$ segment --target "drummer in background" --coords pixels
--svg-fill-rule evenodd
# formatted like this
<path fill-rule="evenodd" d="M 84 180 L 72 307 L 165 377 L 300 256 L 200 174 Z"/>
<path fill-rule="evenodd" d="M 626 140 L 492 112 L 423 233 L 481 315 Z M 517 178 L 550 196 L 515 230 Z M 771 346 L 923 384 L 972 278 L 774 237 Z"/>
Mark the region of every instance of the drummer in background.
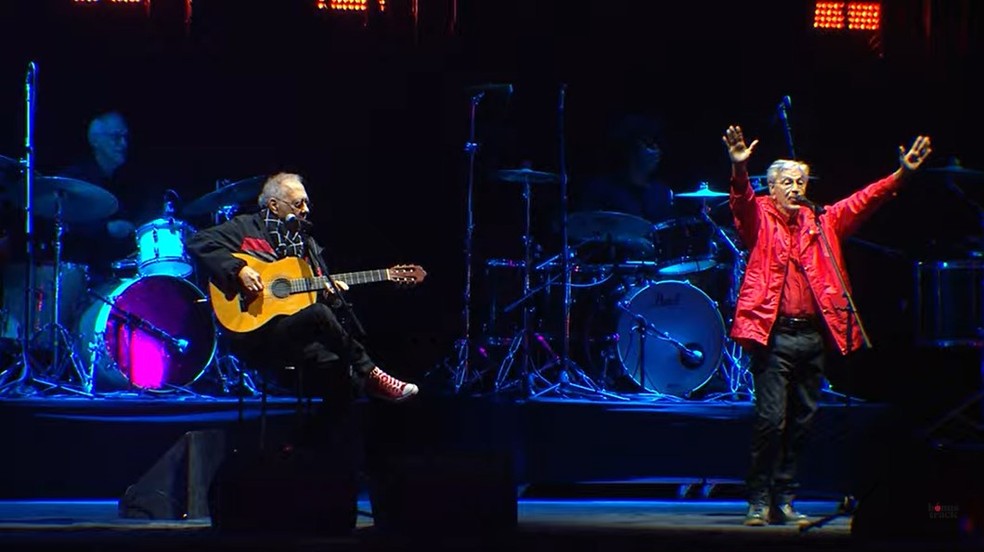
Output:
<path fill-rule="evenodd" d="M 64 235 L 63 258 L 68 261 L 86 264 L 95 276 L 109 277 L 111 264 L 134 253 L 136 249 L 134 231 L 136 226 L 159 215 L 162 203 L 161 194 L 155 189 L 148 189 L 149 181 L 136 176 L 133 164 L 128 162 L 130 137 L 128 125 L 123 115 L 117 111 L 105 111 L 91 118 L 87 128 L 88 153 L 61 171 L 57 175 L 84 181 L 104 188 L 115 196 L 119 204 L 119 210 L 107 220 L 67 225 Z"/>
<path fill-rule="evenodd" d="M 622 117 L 614 127 L 610 135 L 607 172 L 588 180 L 581 191 L 577 210 L 590 211 L 615 211 L 641 217 L 655 224 L 673 218 L 673 193 L 670 187 L 656 177 L 663 154 L 661 145 L 662 137 L 660 125 L 655 119 L 644 115 L 631 114 Z"/>

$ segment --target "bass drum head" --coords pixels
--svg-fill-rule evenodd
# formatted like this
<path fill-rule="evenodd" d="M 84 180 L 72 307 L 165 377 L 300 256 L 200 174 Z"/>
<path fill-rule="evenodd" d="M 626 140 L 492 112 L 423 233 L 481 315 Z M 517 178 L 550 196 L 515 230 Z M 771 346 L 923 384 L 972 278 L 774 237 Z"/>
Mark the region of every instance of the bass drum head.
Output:
<path fill-rule="evenodd" d="M 79 323 L 79 354 L 91 368 L 98 391 L 134 389 L 165 391 L 191 384 L 199 378 L 213 358 L 216 347 L 216 333 L 207 301 L 201 291 L 188 281 L 171 276 L 157 275 L 106 283 L 95 292 L 111 303 L 97 299 L 84 311 Z"/>
<path fill-rule="evenodd" d="M 709 381 L 719 366 L 722 359 L 726 336 L 723 319 L 715 303 L 703 291 L 687 282 L 679 281 L 659 281 L 631 289 L 620 303 L 620 312 L 617 324 L 617 352 L 626 373 L 644 389 L 656 393 L 686 398 Z M 682 348 L 667 338 L 671 338 L 692 351 L 699 351 L 699 358 L 688 358 Z M 649 329 L 643 334 L 642 327 Z"/>

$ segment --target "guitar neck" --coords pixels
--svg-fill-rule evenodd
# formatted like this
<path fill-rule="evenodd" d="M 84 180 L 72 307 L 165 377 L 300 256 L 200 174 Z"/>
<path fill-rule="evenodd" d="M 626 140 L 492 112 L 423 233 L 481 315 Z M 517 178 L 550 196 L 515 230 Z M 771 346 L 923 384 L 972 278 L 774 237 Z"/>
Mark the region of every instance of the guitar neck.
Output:
<path fill-rule="evenodd" d="M 331 277 L 336 281 L 341 281 L 350 286 L 379 282 L 385 281 L 389 280 L 388 269 L 378 269 L 336 274 Z M 329 278 L 325 276 L 291 279 L 291 292 L 297 293 L 321 290 L 325 289 Z"/>

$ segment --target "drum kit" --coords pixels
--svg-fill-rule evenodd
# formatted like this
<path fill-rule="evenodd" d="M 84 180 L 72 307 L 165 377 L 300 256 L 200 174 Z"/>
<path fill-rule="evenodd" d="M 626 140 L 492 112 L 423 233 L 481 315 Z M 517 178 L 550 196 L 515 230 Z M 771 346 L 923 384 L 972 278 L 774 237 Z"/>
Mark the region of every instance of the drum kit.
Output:
<path fill-rule="evenodd" d="M 152 220 L 135 228 L 132 255 L 112 263 L 112 277 L 99 282 L 88 265 L 62 261 L 66 224 L 103 222 L 118 211 L 118 200 L 110 191 L 91 183 L 72 178 L 35 175 L 31 205 L 33 215 L 52 222 L 55 229 L 49 245 L 54 261 L 43 261 L 30 252 L 26 262 L 8 262 L 3 271 L 2 343 L 12 359 L 10 366 L 0 367 L 0 394 L 15 389 L 22 394 L 27 383 L 89 396 L 113 392 L 192 392 L 189 387 L 215 366 L 224 391 L 229 392 L 229 377 L 222 363 L 239 369 L 235 358 L 216 356 L 219 335 L 184 242 L 196 231 L 186 219 L 212 214 L 216 221 L 233 216 L 243 204 L 254 202 L 266 177 L 259 176 L 235 182 L 217 181 L 215 190 L 189 203 L 178 213 L 175 207 L 176 194 L 171 190 L 165 191 L 162 211 Z M 0 155 L 0 183 L 5 190 L 17 190 L 23 178 L 19 164 Z M 6 194 L 19 208 L 24 208 L 23 192 Z M 240 372 L 241 384 L 255 392 L 250 375 Z"/>
<path fill-rule="evenodd" d="M 490 307 L 482 341 L 486 353 L 502 345 L 502 358 L 493 358 L 492 393 L 517 388 L 536 389 L 536 382 L 550 384 L 540 372 L 557 361 L 558 326 L 570 326 L 576 367 L 582 369 L 587 389 L 609 398 L 648 397 L 692 398 L 718 374 L 724 384 L 719 392 L 731 396 L 752 392 L 747 356 L 728 336 L 725 324 L 733 309 L 744 268 L 745 252 L 738 246 L 731 228 L 723 228 L 711 218 L 709 202 L 722 202 L 728 195 L 701 183 L 696 191 L 674 195 L 701 208 L 698 216 L 684 216 L 656 223 L 628 213 L 612 211 L 579 211 L 567 215 L 570 285 L 575 292 L 568 320 L 557 322 L 558 311 L 551 288 L 563 285 L 562 253 L 546 259 L 534 258 L 529 199 L 531 186 L 556 183 L 558 175 L 527 169 L 498 171 L 498 180 L 521 183 L 525 214 L 522 259 L 487 259 L 485 265 L 488 282 Z M 505 288 L 518 294 L 510 303 L 497 296 Z M 522 305 L 521 315 L 511 318 L 507 315 Z M 519 286 L 502 280 L 522 279 Z"/>

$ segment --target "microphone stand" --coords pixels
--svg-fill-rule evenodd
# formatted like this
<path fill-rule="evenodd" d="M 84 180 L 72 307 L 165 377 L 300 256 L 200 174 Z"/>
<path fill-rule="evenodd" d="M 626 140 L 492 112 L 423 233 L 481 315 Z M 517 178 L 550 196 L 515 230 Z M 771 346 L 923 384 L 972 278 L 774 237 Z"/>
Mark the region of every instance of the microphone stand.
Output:
<path fill-rule="evenodd" d="M 792 132 L 787 111 L 787 107 L 791 102 L 789 96 L 783 96 L 778 107 L 779 116 L 783 124 L 783 128 L 791 159 L 797 159 L 793 142 Z"/>
<path fill-rule="evenodd" d="M 32 201 L 35 159 L 34 140 L 34 121 L 37 66 L 33 60 L 28 65 L 25 83 L 25 156 L 22 161 L 24 168 L 24 221 L 26 252 L 26 264 L 24 275 L 25 286 L 21 328 L 19 330 L 21 353 L 19 374 L 13 381 L 0 385 L 0 394 L 12 387 L 19 386 L 29 379 L 32 360 L 29 353 L 29 334 L 34 325 L 32 318 L 32 295 L 34 291 L 34 252 L 33 209 Z"/>
<path fill-rule="evenodd" d="M 842 294 L 845 299 L 845 306 L 841 309 L 847 312 L 847 320 L 845 332 L 845 348 L 848 354 L 852 351 L 852 321 L 856 322 L 861 334 L 864 346 L 869 349 L 873 347 L 857 308 L 852 295 L 849 290 L 842 270 L 833 254 L 831 245 L 824 231 L 821 216 L 818 209 L 811 209 L 820 238 L 832 267 L 835 271 Z M 852 494 L 847 494 L 843 498 L 838 511 L 817 520 L 801 526 L 799 531 L 802 533 L 816 527 L 822 527 L 837 517 L 853 515 L 857 505 L 857 500 Z M 845 393 L 845 419 L 850 420 L 851 395 Z"/>
<path fill-rule="evenodd" d="M 476 116 L 477 108 L 485 93 L 484 91 L 477 91 L 471 96 L 469 114 L 469 137 L 464 148 L 468 158 L 468 167 L 466 197 L 466 225 L 464 254 L 465 260 L 465 283 L 462 318 L 463 330 L 463 336 L 456 344 L 457 363 L 453 370 L 452 378 L 455 392 L 460 392 L 471 371 L 470 364 L 470 358 L 472 345 L 471 332 L 471 303 L 473 272 L 472 267 L 474 224 L 474 214 L 473 210 L 475 166 L 476 155 L 479 147 L 476 141 Z"/>
<path fill-rule="evenodd" d="M 355 332 L 355 337 L 359 339 L 365 339 L 367 335 L 361 322 L 355 313 L 351 303 L 347 299 L 341 288 L 332 276 L 322 255 L 315 254 L 314 241 L 313 239 L 304 228 L 302 222 L 300 232 L 303 235 L 308 254 L 315 262 L 321 270 L 325 279 L 329 291 L 333 294 L 333 298 L 339 308 L 340 306 L 353 325 Z M 350 359 L 344 359 L 347 363 Z"/>

